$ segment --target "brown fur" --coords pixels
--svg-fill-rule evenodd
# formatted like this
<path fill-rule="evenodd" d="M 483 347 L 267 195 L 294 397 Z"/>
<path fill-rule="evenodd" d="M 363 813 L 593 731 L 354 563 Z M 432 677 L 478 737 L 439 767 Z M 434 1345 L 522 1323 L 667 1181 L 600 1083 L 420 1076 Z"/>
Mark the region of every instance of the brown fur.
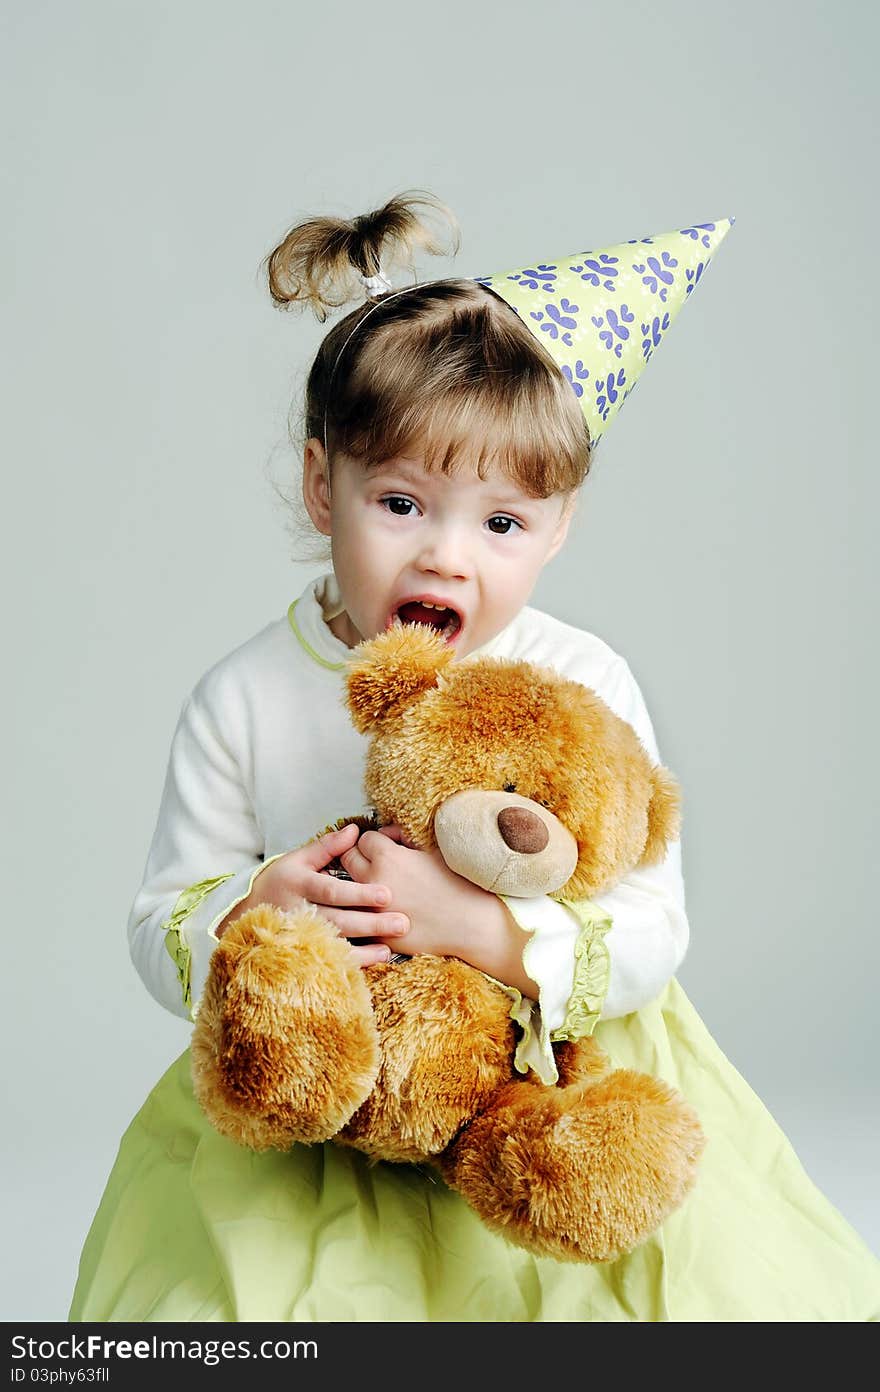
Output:
<path fill-rule="evenodd" d="M 463 1192 L 487 1225 L 534 1253 L 562 1260 L 610 1261 L 635 1247 L 680 1204 L 696 1180 L 696 1162 L 706 1143 L 694 1112 L 669 1086 L 644 1074 L 618 1068 L 598 1082 L 537 1090 L 511 1084 L 500 1091 L 493 1105 L 471 1123 L 442 1157 L 441 1168 L 448 1183 Z"/>
<path fill-rule="evenodd" d="M 414 647 L 410 641 L 410 629 L 405 625 L 391 627 L 383 637 L 383 649 L 388 659 L 387 664 L 364 662 L 351 667 L 348 679 L 349 708 L 355 728 L 364 733 L 377 721 L 385 719 L 412 704 L 425 692 L 436 685 L 439 671 L 453 660 L 452 650 L 447 647 L 442 654 L 420 646 Z"/>
<path fill-rule="evenodd" d="M 673 1088 L 647 1074 L 615 1068 L 592 1037 L 555 1046 L 559 1083 L 553 1088 L 516 1074 L 509 995 L 496 983 L 462 961 L 426 955 L 360 970 L 347 943 L 314 907 L 289 914 L 262 904 L 233 922 L 214 953 L 193 1036 L 193 1076 L 198 1101 L 220 1131 L 254 1150 L 334 1139 L 379 1160 L 433 1163 L 492 1229 L 524 1248 L 562 1260 L 607 1261 L 641 1243 L 682 1201 L 694 1183 L 704 1138 L 695 1114 Z M 636 865 L 660 859 L 680 823 L 680 792 L 670 771 L 653 766 L 634 731 L 588 689 L 527 663 L 485 658 L 455 662 L 437 634 L 407 624 L 362 644 L 351 656 L 348 697 L 354 723 L 370 737 L 365 788 L 376 816 L 346 818 L 364 829 L 397 821 L 413 845 L 433 849 L 446 834 L 457 855 L 475 857 L 470 879 L 488 885 L 497 868 L 524 879 L 578 861 L 566 884 L 546 887 L 572 898 L 597 894 Z M 501 829 L 529 816 L 540 834 L 506 841 Z"/>
<path fill-rule="evenodd" d="M 195 1022 L 192 1043 L 192 1068 L 195 1094 L 220 1132 L 256 1150 L 327 1140 L 345 1124 L 373 1088 L 380 1068 L 379 1043 L 368 986 L 346 943 L 311 904 L 290 915 L 264 903 L 244 914 L 227 929 L 212 957 L 208 983 Z"/>
<path fill-rule="evenodd" d="M 397 964 L 366 968 L 381 1044 L 382 1061 L 376 1086 L 348 1125 L 336 1137 L 336 1141 L 355 1146 L 382 1160 L 418 1162 L 443 1151 L 465 1122 L 488 1104 L 500 1081 L 510 1079 L 515 1041 L 508 998 L 494 983 L 459 960 L 425 955 Z M 419 1020 L 418 1031 L 413 1031 L 412 1020 Z"/>
<path fill-rule="evenodd" d="M 656 766 L 652 771 L 653 793 L 648 808 L 648 834 L 641 864 L 653 864 L 662 862 L 666 854 L 669 841 L 679 837 L 681 824 L 681 791 L 676 779 L 662 766 Z"/>

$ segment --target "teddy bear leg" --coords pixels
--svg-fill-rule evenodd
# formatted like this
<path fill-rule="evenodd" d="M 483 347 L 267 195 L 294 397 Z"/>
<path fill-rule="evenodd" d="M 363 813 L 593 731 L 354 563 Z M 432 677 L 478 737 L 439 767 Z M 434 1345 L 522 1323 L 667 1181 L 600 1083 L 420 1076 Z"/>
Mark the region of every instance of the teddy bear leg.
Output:
<path fill-rule="evenodd" d="M 304 901 L 300 909 L 286 913 L 266 903 L 247 911 L 229 926 L 212 955 L 206 987 L 196 1016 L 191 1045 L 192 1075 L 195 1095 L 217 1131 L 254 1150 L 287 1149 L 296 1142 L 313 1143 L 331 1138 L 349 1119 L 372 1089 L 379 1067 L 379 1043 L 369 990 L 349 944 L 315 907 Z"/>
<path fill-rule="evenodd" d="M 501 1088 L 488 1109 L 466 1126 L 440 1160 L 445 1180 L 462 1194 L 489 1227 L 537 1255 L 572 1261 L 609 1262 L 640 1244 L 680 1205 L 696 1179 L 697 1163 L 706 1141 L 695 1113 L 674 1089 L 646 1074 L 618 1068 L 596 1082 L 551 1089 L 514 1082 Z"/>
<path fill-rule="evenodd" d="M 515 1038 L 509 999 L 497 984 L 463 961 L 424 954 L 397 963 L 373 965 L 365 969 L 381 1044 L 382 1061 L 377 1082 L 367 1099 L 335 1139 L 384 1161 L 419 1163 L 443 1151 L 469 1117 L 483 1109 L 502 1083 L 511 1079 Z"/>
<path fill-rule="evenodd" d="M 593 1083 L 606 1076 L 613 1068 L 612 1062 L 593 1036 L 586 1036 L 578 1040 L 553 1045 L 560 1087 L 565 1087 L 575 1083 Z M 530 1073 L 528 1077 L 538 1082 L 534 1074 Z"/>

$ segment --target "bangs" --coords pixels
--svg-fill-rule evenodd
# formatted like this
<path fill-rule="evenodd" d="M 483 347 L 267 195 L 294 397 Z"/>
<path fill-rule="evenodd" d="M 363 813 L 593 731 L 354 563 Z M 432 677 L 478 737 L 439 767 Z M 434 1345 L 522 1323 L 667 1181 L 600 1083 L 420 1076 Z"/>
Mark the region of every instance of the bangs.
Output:
<path fill-rule="evenodd" d="M 507 476 L 523 494 L 537 498 L 578 489 L 590 467 L 590 433 L 572 386 L 513 310 L 486 288 L 467 283 L 460 301 L 444 299 L 433 315 L 422 299 L 418 314 L 377 326 L 366 339 L 334 404 L 333 447 L 356 459 L 366 471 L 401 455 L 417 458 L 429 470 L 451 475 L 461 468 L 475 469 L 481 480 L 494 471 Z M 445 282 L 458 288 L 463 282 Z"/>

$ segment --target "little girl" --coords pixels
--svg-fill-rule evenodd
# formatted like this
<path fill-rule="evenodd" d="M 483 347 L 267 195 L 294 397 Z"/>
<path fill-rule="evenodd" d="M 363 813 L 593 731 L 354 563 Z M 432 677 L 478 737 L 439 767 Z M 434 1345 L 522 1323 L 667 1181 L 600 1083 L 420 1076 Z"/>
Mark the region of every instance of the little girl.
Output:
<path fill-rule="evenodd" d="M 254 904 L 316 904 L 364 965 L 396 953 L 449 955 L 448 924 L 464 914 L 473 928 L 472 964 L 519 992 L 520 1057 L 548 1084 L 556 1080 L 552 1043 L 581 1021 L 616 1064 L 660 1075 L 694 1105 L 708 1138 L 695 1189 L 651 1239 L 614 1263 L 587 1265 L 534 1257 L 490 1232 L 456 1194 L 422 1167 L 370 1163 L 358 1151 L 328 1144 L 254 1153 L 217 1134 L 193 1100 L 188 1049 L 162 1077 L 127 1130 L 83 1250 L 69 1317 L 73 1321 L 864 1321 L 880 1319 L 880 1262 L 807 1177 L 786 1137 L 715 1043 L 674 976 L 689 942 L 678 841 L 660 865 L 640 868 L 578 913 L 552 898 L 505 900 L 453 875 L 438 853 L 408 846 L 394 827 L 360 835 L 353 824 L 313 841 L 317 829 L 364 809 L 365 737 L 355 731 L 341 697 L 347 658 L 353 646 L 399 620 L 441 628 L 459 661 L 478 654 L 527 659 L 590 686 L 635 729 L 654 761 L 661 761 L 649 716 L 628 664 L 601 639 L 527 605 L 541 570 L 562 545 L 598 439 L 709 259 L 697 260 L 676 288 L 674 254 L 650 246 L 586 254 L 564 269 L 580 278 L 576 300 L 554 292 L 551 262 L 498 279 L 432 281 L 393 292 L 381 266 L 418 247 L 441 251 L 418 209 L 454 219 L 439 201 L 417 191 L 353 221 L 317 217 L 293 228 L 266 260 L 275 304 L 311 304 L 320 319 L 355 293 L 368 297 L 326 335 L 308 377 L 304 418 L 302 498 L 310 522 L 330 543 L 331 569 L 309 583 L 287 611 L 207 670 L 184 701 L 173 740 L 157 825 L 128 926 L 133 962 L 157 1002 L 189 1021 L 197 1012 L 212 952 L 227 926 Z M 640 362 L 619 356 L 628 339 L 626 304 L 609 305 L 624 253 L 658 302 L 654 321 L 642 306 Z M 594 1000 L 577 984 L 576 953 L 604 933 L 608 969 Z M 584 309 L 601 325 L 614 361 L 599 373 L 576 334 Z M 540 289 L 543 308 L 521 312 L 515 300 Z M 322 873 L 338 855 L 351 881 Z M 710 246 L 706 226 L 681 233 Z"/>

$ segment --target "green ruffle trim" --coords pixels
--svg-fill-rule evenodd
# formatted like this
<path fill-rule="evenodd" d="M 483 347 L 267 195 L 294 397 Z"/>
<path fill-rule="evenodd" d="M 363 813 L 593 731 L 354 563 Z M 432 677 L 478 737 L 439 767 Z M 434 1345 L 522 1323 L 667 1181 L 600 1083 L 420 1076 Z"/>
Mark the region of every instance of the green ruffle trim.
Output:
<path fill-rule="evenodd" d="M 181 925 L 209 893 L 220 884 L 232 877 L 232 872 L 196 883 L 184 889 L 178 898 L 171 915 L 162 925 L 165 935 L 165 947 L 175 964 L 185 1006 L 191 1010 L 191 950 L 181 935 Z"/>
<path fill-rule="evenodd" d="M 598 1021 L 610 981 L 610 953 L 604 936 L 612 926 L 612 916 L 588 900 L 574 900 L 553 896 L 577 915 L 582 924 L 574 949 L 575 960 L 573 990 L 566 1007 L 565 1017 L 561 1026 L 550 1033 L 551 1042 L 573 1041 L 592 1034 Z"/>
<path fill-rule="evenodd" d="M 588 900 L 571 900 L 552 894 L 555 900 L 573 911 L 581 923 L 574 950 L 575 965 L 573 986 L 562 1025 L 551 1032 L 547 1028 L 539 1008 L 515 987 L 490 977 L 511 999 L 510 1018 L 519 1026 L 521 1033 L 514 1053 L 514 1068 L 523 1075 L 531 1068 L 544 1084 L 551 1085 L 559 1081 L 551 1043 L 577 1039 L 592 1034 L 598 1021 L 610 980 L 610 953 L 604 939 L 613 922 L 612 916 Z M 530 936 L 523 950 L 523 965 L 529 975 L 528 949 L 534 938 Z M 533 1022 L 536 1008 L 540 1025 L 537 1034 Z"/>
<path fill-rule="evenodd" d="M 523 997 L 517 988 L 506 985 L 505 990 L 512 996 L 510 1018 L 519 1025 L 521 1032 L 514 1054 L 514 1066 L 519 1073 L 526 1074 L 531 1066 L 545 1084 L 556 1083 L 558 1076 L 553 1059 L 550 1037 L 538 1005 Z M 540 1031 L 536 1037 L 533 1025 L 533 1020 L 536 1010 L 540 1024 Z"/>

